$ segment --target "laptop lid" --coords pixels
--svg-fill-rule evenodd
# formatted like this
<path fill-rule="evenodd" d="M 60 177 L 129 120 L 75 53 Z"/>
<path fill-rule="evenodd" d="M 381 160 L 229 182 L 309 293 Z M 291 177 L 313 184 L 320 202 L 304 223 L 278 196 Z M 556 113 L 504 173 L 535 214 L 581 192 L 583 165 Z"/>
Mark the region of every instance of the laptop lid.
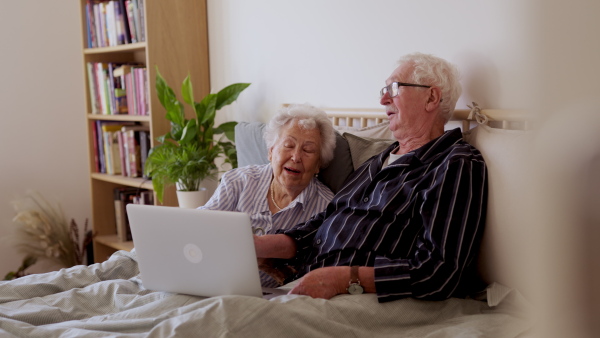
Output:
<path fill-rule="evenodd" d="M 242 295 L 262 297 L 262 293 L 250 221 L 248 214 L 239 212 L 217 211 L 146 205 L 127 204 L 127 212 L 143 285 L 148 289 L 209 297 L 227 295 Z"/>

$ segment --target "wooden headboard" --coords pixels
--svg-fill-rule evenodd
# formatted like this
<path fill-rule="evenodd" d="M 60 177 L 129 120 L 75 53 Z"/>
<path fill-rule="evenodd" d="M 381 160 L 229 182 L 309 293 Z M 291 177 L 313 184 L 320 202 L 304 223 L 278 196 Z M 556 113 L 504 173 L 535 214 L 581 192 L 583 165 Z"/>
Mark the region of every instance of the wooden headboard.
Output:
<path fill-rule="evenodd" d="M 322 108 L 331 119 L 334 126 L 343 126 L 361 128 L 381 123 L 389 119 L 383 109 L 377 108 Z M 524 111 L 520 110 L 492 109 L 479 109 L 475 103 L 476 113 L 487 118 L 490 125 L 495 128 L 526 130 L 531 128 L 531 123 L 528 119 Z M 472 114 L 472 109 L 456 109 L 450 120 L 463 122 L 461 126 L 463 130 L 469 130 L 473 125 L 471 124 L 477 120 L 477 114 Z"/>

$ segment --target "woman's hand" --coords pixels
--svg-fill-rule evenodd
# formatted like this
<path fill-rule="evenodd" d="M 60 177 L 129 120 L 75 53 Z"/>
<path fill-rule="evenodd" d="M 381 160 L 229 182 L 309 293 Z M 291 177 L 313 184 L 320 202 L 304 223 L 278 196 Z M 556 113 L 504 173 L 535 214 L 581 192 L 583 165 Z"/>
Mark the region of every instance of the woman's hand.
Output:
<path fill-rule="evenodd" d="M 279 285 L 283 285 L 287 279 L 293 277 L 297 273 L 296 269 L 291 266 L 283 264 L 279 260 L 268 258 L 257 258 L 258 266 L 260 270 L 266 273 L 275 279 L 279 284 Z"/>

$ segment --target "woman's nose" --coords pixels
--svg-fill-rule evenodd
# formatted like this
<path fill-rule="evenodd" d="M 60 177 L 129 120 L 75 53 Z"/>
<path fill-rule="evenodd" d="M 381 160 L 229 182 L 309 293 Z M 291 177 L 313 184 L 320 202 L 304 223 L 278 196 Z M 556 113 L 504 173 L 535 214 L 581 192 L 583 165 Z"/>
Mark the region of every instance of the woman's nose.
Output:
<path fill-rule="evenodd" d="M 292 161 L 296 163 L 302 162 L 301 161 L 301 151 L 297 150 L 295 150 L 292 155 Z"/>

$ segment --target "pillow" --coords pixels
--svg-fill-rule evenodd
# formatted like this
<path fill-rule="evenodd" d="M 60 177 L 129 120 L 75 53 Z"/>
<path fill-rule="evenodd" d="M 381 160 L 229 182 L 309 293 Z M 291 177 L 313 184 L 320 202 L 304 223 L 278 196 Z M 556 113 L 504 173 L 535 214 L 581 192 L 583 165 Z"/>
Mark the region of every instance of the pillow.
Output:
<path fill-rule="evenodd" d="M 385 139 L 365 138 L 357 136 L 351 133 L 344 133 L 343 135 L 347 141 L 352 159 L 353 168 L 355 170 L 366 161 L 373 156 L 378 154 L 396 141 L 392 139 Z"/>
<path fill-rule="evenodd" d="M 348 127 L 344 126 L 340 126 L 334 127 L 341 133 L 350 133 L 361 137 L 377 139 L 394 139 L 392 132 L 389 129 L 389 120 L 381 123 L 371 126 L 360 128 Z"/>
<path fill-rule="evenodd" d="M 488 283 L 497 282 L 509 287 L 519 290 L 524 295 L 530 293 L 528 282 L 532 266 L 530 263 L 532 239 L 538 235 L 531 233 L 531 224 L 527 221 L 531 212 L 527 208 L 528 183 L 532 176 L 529 172 L 528 165 L 528 160 L 531 156 L 530 147 L 533 135 L 531 131 L 496 129 L 482 124 L 464 134 L 464 139 L 480 151 L 486 162 L 488 174 L 488 199 L 485 230 L 482 239 L 479 258 L 479 273 L 483 280 Z"/>
<path fill-rule="evenodd" d="M 318 175 L 318 178 L 331 189 L 334 194 L 338 192 L 342 187 L 347 178 L 354 170 L 351 153 L 347 139 L 337 132 L 336 133 L 336 147 L 334 151 L 334 156 L 328 167 L 321 169 Z"/>
<path fill-rule="evenodd" d="M 243 167 L 249 165 L 259 165 L 269 163 L 268 152 L 263 136 L 266 126 L 264 123 L 256 122 L 239 122 L 235 127 L 235 141 L 239 167 Z"/>
<path fill-rule="evenodd" d="M 268 156 L 268 151 L 263 136 L 266 125 L 260 122 L 239 122 L 235 127 L 235 141 L 238 159 L 238 166 L 257 165 L 269 163 Z M 328 167 L 320 170 L 318 177 L 321 181 L 331 189 L 333 193 L 337 193 L 342 186 L 346 179 L 354 170 L 352 160 L 348 143 L 344 137 L 336 132 L 336 147 L 334 151 L 334 156 Z"/>

